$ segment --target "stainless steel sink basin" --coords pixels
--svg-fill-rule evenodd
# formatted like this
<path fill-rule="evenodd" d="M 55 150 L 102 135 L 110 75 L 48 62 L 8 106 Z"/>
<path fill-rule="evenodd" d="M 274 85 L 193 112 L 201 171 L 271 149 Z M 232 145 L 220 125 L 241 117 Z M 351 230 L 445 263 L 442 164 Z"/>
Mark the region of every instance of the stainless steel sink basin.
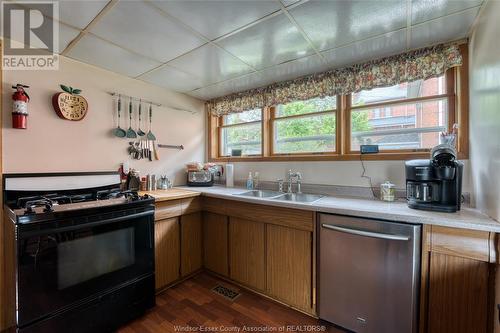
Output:
<path fill-rule="evenodd" d="M 306 203 L 312 203 L 324 197 L 322 195 L 318 195 L 301 193 L 287 193 L 280 196 L 273 198 L 274 200 L 287 201 L 299 202 Z"/>
<path fill-rule="evenodd" d="M 273 198 L 284 195 L 283 194 L 283 193 L 275 191 L 267 190 L 253 190 L 240 193 L 238 193 L 233 195 L 250 197 L 263 198 Z"/>

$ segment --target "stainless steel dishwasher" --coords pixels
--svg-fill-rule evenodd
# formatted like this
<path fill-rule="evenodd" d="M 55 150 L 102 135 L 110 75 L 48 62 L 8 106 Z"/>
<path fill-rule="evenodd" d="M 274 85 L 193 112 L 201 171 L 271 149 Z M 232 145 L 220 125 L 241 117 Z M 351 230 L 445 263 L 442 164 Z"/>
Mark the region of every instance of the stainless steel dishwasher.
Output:
<path fill-rule="evenodd" d="M 319 289 L 318 302 L 320 318 L 358 333 L 417 333 L 417 314 L 420 266 L 421 226 L 326 214 L 320 214 L 319 222 Z"/>

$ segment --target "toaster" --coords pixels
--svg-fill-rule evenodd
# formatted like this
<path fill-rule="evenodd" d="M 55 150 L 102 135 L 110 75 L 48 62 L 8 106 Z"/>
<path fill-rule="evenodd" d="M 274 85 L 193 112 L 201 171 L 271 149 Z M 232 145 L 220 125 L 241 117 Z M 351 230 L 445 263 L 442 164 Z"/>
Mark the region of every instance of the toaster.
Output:
<path fill-rule="evenodd" d="M 187 185 L 190 186 L 212 186 L 214 183 L 214 175 L 212 171 L 204 170 L 200 171 L 188 171 L 187 176 Z"/>

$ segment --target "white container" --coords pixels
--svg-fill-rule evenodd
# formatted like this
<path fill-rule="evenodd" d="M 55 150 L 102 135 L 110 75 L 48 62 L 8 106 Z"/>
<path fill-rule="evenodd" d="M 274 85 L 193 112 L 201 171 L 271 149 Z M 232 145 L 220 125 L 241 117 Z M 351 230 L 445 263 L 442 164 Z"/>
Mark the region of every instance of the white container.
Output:
<path fill-rule="evenodd" d="M 226 164 L 225 168 L 226 178 L 226 187 L 234 187 L 234 165 L 232 164 Z"/>

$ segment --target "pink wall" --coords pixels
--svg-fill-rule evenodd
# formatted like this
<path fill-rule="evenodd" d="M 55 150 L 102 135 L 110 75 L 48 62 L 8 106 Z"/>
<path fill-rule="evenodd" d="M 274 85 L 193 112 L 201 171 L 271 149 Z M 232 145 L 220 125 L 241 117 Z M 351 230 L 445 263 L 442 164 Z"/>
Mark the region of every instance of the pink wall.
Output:
<path fill-rule="evenodd" d="M 183 165 L 191 160 L 203 161 L 205 157 L 205 121 L 203 102 L 194 98 L 123 76 L 62 57 L 59 71 L 4 71 L 3 92 L 3 169 L 4 173 L 21 172 L 99 171 L 104 170 L 116 170 L 121 162 L 129 160 L 130 165 L 144 174 L 148 173 L 165 174 L 176 177 L 176 184 L 185 183 Z M 116 127 L 116 108 L 114 99 L 105 92 L 114 91 L 155 101 L 165 106 L 153 108 L 153 131 L 157 137 L 159 143 L 172 144 L 182 144 L 187 148 L 183 151 L 160 149 L 160 161 L 140 161 L 130 160 L 127 152 L 128 140 L 117 138 L 111 135 L 112 128 Z M 53 110 L 51 103 L 51 96 L 60 90 L 59 84 L 80 88 L 89 105 L 89 112 L 84 120 L 77 122 L 67 121 L 59 118 Z M 30 86 L 29 92 L 30 96 L 28 130 L 19 130 L 11 128 L 12 92 L 11 85 L 21 82 Z M 193 114 L 172 109 L 176 108 L 198 112 Z M 129 125 L 122 119 L 122 128 Z"/>

